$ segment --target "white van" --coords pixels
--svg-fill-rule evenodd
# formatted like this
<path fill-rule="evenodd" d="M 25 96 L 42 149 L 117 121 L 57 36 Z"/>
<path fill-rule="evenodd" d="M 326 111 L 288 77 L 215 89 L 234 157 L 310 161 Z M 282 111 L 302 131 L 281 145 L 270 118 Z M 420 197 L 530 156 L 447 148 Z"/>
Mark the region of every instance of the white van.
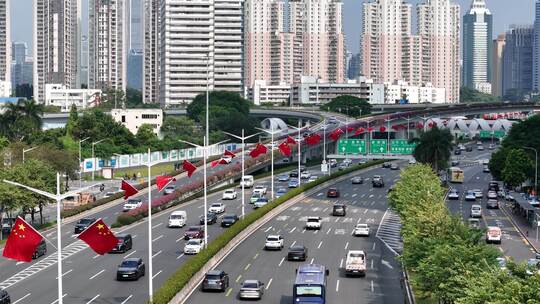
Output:
<path fill-rule="evenodd" d="M 486 238 L 486 243 L 492 243 L 501 244 L 502 236 L 502 232 L 500 228 L 496 226 L 489 226 L 491 227 L 487 227 Z"/>
<path fill-rule="evenodd" d="M 254 183 L 254 177 L 251 175 L 245 175 L 241 181 L 240 183 L 240 187 L 244 186 L 244 188 L 249 188 L 253 187 Z"/>
<path fill-rule="evenodd" d="M 187 218 L 187 214 L 186 211 L 174 211 L 169 215 L 169 220 L 168 227 L 172 228 L 175 227 L 180 227 L 180 228 L 186 225 Z"/>

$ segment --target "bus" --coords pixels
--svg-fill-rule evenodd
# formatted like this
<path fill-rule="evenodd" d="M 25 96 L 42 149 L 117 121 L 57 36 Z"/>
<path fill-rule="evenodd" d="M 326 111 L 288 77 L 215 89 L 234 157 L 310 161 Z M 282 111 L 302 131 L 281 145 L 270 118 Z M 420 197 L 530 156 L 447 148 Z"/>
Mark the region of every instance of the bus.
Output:
<path fill-rule="evenodd" d="M 448 180 L 452 183 L 463 183 L 464 179 L 464 171 L 458 167 L 452 167 L 448 169 L 448 175 L 450 179 Z"/>
<path fill-rule="evenodd" d="M 293 303 L 298 304 L 322 304 L 326 303 L 326 292 L 327 278 L 329 271 L 325 266 L 314 264 L 301 265 L 297 270 L 295 283 L 293 289 Z"/>

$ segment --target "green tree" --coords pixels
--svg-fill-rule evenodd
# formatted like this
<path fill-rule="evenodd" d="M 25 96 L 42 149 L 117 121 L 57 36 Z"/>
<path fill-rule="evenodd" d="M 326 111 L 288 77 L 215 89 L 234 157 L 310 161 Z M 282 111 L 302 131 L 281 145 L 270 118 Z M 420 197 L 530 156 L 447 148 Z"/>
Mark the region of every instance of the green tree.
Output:
<path fill-rule="evenodd" d="M 68 120 L 65 129 L 66 127 L 66 133 L 71 136 L 73 135 L 73 130 L 76 128 L 79 121 L 78 111 L 75 105 L 72 105 L 70 109 L 70 112 Z"/>
<path fill-rule="evenodd" d="M 136 135 L 136 138 L 139 144 L 139 145 L 147 147 L 153 143 L 158 140 L 157 136 L 154 132 L 154 131 L 153 127 L 149 124 L 144 124 L 139 127 L 139 128 Z"/>
<path fill-rule="evenodd" d="M 326 104 L 320 106 L 320 109 L 326 111 L 337 112 L 350 115 L 354 117 L 358 117 L 362 115 L 370 114 L 372 106 L 365 99 L 361 99 L 354 96 L 348 95 L 342 95 L 335 98 L 330 102 Z"/>
<path fill-rule="evenodd" d="M 444 169 L 448 166 L 448 162 L 450 158 L 453 145 L 452 143 L 453 137 L 448 129 L 440 129 L 435 125 L 430 130 L 421 133 L 419 138 L 414 140 L 417 144 L 413 154 L 416 160 L 422 163 L 430 165 L 434 171 L 438 173 L 440 169 Z"/>
<path fill-rule="evenodd" d="M 504 167 L 501 175 L 504 182 L 509 185 L 513 187 L 519 186 L 526 181 L 529 177 L 532 171 L 533 165 L 530 159 L 525 152 L 521 149 L 511 149 L 508 153 L 506 158 Z"/>
<path fill-rule="evenodd" d="M 161 129 L 161 133 L 166 141 L 168 139 L 173 141 L 184 140 L 192 142 L 198 144 L 202 144 L 202 141 L 204 134 L 203 130 L 192 120 L 185 116 L 180 117 L 166 116 Z"/>
<path fill-rule="evenodd" d="M 42 124 L 43 105 L 39 104 L 32 100 L 19 99 L 16 103 L 12 103 L 8 104 L 5 111 L 0 118 L 0 134 L 12 140 L 21 140 L 26 136 L 35 132 L 39 132 Z"/>
<path fill-rule="evenodd" d="M 460 103 L 481 103 L 498 102 L 499 100 L 498 98 L 490 94 L 483 93 L 477 90 L 466 87 L 461 87 L 460 92 Z"/>
<path fill-rule="evenodd" d="M 9 145 L 9 141 L 6 137 L 0 136 L 0 151 L 1 151 Z"/>

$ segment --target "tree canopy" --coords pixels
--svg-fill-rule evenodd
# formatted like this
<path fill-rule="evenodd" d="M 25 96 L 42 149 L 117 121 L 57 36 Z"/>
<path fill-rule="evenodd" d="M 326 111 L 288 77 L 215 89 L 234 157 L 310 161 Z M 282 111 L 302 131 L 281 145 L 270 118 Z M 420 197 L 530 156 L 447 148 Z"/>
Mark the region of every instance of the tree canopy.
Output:
<path fill-rule="evenodd" d="M 452 135 L 448 129 L 440 129 L 436 124 L 429 130 L 421 133 L 419 138 L 414 140 L 417 144 L 413 154 L 416 160 L 422 163 L 430 165 L 435 172 L 447 168 L 453 146 L 452 142 L 453 138 Z"/>
<path fill-rule="evenodd" d="M 466 87 L 461 87 L 460 92 L 460 103 L 483 103 L 496 102 L 500 100 L 496 97 L 490 94 L 483 93 L 477 90 Z"/>
<path fill-rule="evenodd" d="M 337 112 L 350 115 L 350 116 L 357 117 L 371 113 L 371 105 L 365 99 L 361 99 L 354 96 L 348 95 L 342 95 L 335 98 L 330 102 L 326 104 L 320 106 L 320 109 L 326 111 Z"/>

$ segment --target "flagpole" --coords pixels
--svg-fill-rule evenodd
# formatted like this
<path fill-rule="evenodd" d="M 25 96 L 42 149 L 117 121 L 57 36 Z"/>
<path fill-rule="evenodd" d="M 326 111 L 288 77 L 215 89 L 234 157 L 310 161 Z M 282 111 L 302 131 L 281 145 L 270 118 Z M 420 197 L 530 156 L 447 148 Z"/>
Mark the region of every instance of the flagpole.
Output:
<path fill-rule="evenodd" d="M 7 180 L 2 181 L 6 183 L 15 186 L 24 188 L 30 191 L 46 197 L 50 199 L 55 200 L 57 205 L 57 213 L 56 217 L 57 225 L 57 258 L 58 266 L 57 264 L 58 278 L 58 304 L 63 304 L 62 266 L 61 227 L 61 201 L 67 197 L 73 196 L 84 191 L 93 187 L 97 186 L 97 184 L 78 189 L 62 194 L 60 192 L 60 173 L 57 172 L 56 177 L 57 184 L 56 195 L 42 190 L 37 189 L 15 182 Z"/>
<path fill-rule="evenodd" d="M 298 186 L 302 185 L 301 184 L 301 177 L 300 179 L 301 171 L 301 140 L 302 142 L 301 134 L 301 130 L 305 127 L 301 127 L 301 123 L 302 122 L 298 121 L 298 127 L 295 127 L 288 125 L 288 127 L 294 129 L 298 131 L 298 136 L 297 140 L 298 144 L 298 168 Z"/>
<path fill-rule="evenodd" d="M 274 130 L 274 128 L 270 131 L 260 128 L 255 128 L 271 135 L 271 194 L 271 200 L 275 199 L 274 198 L 274 135 L 283 132 L 280 130 Z"/>
<path fill-rule="evenodd" d="M 242 207 L 242 220 L 245 216 L 245 199 L 244 195 L 245 187 L 243 182 L 245 174 L 245 140 L 246 140 L 259 134 L 261 133 L 256 133 L 249 136 L 245 136 L 245 131 L 246 130 L 242 129 L 242 135 L 241 137 L 231 133 L 226 132 L 222 132 L 228 135 L 237 139 L 240 139 L 242 142 L 242 174 L 241 185 Z"/>
<path fill-rule="evenodd" d="M 149 147 L 148 149 L 148 196 L 148 239 L 149 261 L 149 274 L 148 278 L 149 282 L 149 302 L 152 303 L 153 301 L 153 262 L 152 231 L 152 200 L 151 195 L 152 191 L 151 186 L 151 152 Z"/>

